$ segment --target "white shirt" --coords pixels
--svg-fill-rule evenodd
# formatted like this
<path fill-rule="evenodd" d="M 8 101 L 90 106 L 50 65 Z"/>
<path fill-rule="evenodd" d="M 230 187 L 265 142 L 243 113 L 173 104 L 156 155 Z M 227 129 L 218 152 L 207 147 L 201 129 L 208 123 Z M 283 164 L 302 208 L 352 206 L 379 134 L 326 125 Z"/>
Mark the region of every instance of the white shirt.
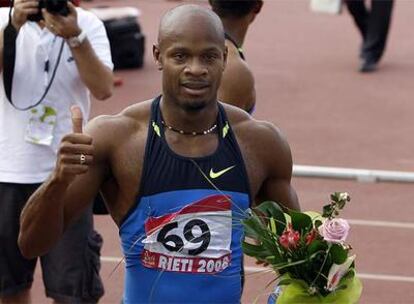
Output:
<path fill-rule="evenodd" d="M 65 42 L 60 62 L 52 85 L 42 104 L 52 106 L 57 112 L 57 121 L 51 146 L 31 143 L 25 140 L 25 134 L 31 116 L 30 111 L 20 111 L 13 108 L 5 96 L 2 72 L 0 76 L 0 182 L 19 183 L 23 184 L 44 182 L 55 166 L 57 150 L 62 137 L 71 132 L 72 128 L 70 109 L 71 105 L 78 105 L 81 109 L 86 120 L 90 113 L 90 104 L 89 91 L 82 81 L 69 47 Z M 63 38 L 54 36 L 46 28 L 42 29 L 34 22 L 26 22 L 21 28 L 18 35 L 16 45 L 16 61 L 12 90 L 12 99 L 14 104 L 19 107 L 25 107 L 33 104 L 39 100 L 44 92 L 54 70 Z M 109 42 L 103 24 L 95 15 L 77 7 L 78 25 L 87 33 L 87 37 L 98 58 L 107 66 L 112 69 L 112 65 Z M 8 22 L 8 8 L 0 8 L 0 28 L 4 28 Z M 49 71 L 45 73 L 45 63 L 49 59 Z"/>

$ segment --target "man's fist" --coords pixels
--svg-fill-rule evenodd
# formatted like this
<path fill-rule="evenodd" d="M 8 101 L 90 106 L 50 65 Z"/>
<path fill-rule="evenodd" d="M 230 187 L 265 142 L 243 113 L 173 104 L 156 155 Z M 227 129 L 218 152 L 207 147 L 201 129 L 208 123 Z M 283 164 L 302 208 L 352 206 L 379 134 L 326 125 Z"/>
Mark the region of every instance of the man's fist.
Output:
<path fill-rule="evenodd" d="M 39 9 L 38 8 L 39 4 L 39 0 L 15 0 L 14 3 L 14 7 L 12 19 L 12 23 L 16 30 L 19 31 L 22 25 L 26 22 L 29 15 L 33 15 L 38 13 Z"/>
<path fill-rule="evenodd" d="M 79 106 L 73 106 L 71 109 L 73 129 L 73 133 L 66 135 L 62 140 L 58 153 L 57 166 L 56 164 L 55 174 L 59 180 L 70 183 L 76 176 L 87 172 L 91 163 L 93 162 L 93 157 L 94 151 L 91 137 L 82 133 L 83 123 L 83 116 Z"/>

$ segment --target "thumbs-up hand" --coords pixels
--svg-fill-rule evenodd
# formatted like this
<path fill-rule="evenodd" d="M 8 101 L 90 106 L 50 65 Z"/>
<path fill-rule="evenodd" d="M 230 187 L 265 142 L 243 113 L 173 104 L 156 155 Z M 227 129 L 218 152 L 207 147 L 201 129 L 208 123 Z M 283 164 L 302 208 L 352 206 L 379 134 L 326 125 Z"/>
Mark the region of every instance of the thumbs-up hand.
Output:
<path fill-rule="evenodd" d="M 71 108 L 73 131 L 75 133 L 83 133 L 83 115 L 79 107 L 80 106 L 72 106 Z"/>
<path fill-rule="evenodd" d="M 69 183 L 74 180 L 76 176 L 86 173 L 93 161 L 94 149 L 92 143 L 92 137 L 83 133 L 83 116 L 79 106 L 72 106 L 71 111 L 73 129 L 73 133 L 64 136 L 61 142 L 59 149 L 55 173 L 59 180 Z"/>

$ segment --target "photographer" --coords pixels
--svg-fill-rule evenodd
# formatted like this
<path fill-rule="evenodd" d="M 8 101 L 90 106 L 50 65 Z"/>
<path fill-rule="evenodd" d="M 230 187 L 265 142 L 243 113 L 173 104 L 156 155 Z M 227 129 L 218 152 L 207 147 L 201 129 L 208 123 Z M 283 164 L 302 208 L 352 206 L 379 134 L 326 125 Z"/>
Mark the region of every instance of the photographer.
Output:
<path fill-rule="evenodd" d="M 49 0 L 15 0 L 12 15 L 12 25 L 17 32 L 14 73 L 12 84 L 12 105 L 6 96 L 2 80 L 0 87 L 0 283 L 0 303 L 30 303 L 30 293 L 36 261 L 23 258 L 17 246 L 20 213 L 30 195 L 44 182 L 55 166 L 58 145 L 64 135 L 72 131 L 70 108 L 74 105 L 79 106 L 84 116 L 89 117 L 90 103 L 89 91 L 96 99 L 103 100 L 112 95 L 112 64 L 109 44 L 103 24 L 96 16 L 68 2 L 63 11 L 55 10 L 47 5 Z M 82 215 L 67 231 L 61 241 L 47 254 L 40 258 L 46 295 L 61 303 L 97 302 L 103 294 L 103 288 L 99 273 L 99 255 L 102 239 L 93 229 L 92 210 L 88 209 Z M 4 73 L 3 51 L 4 41 L 4 29 L 9 21 L 9 8 L 0 8 L 0 72 Z M 59 0 L 59 5 L 66 1 Z"/>

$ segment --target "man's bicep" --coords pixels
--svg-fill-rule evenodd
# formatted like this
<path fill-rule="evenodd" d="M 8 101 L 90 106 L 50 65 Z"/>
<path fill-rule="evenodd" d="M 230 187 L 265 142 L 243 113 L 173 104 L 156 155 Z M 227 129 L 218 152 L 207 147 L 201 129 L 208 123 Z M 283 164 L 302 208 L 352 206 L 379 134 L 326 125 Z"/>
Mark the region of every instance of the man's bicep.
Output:
<path fill-rule="evenodd" d="M 299 210 L 300 208 L 297 195 L 295 190 L 291 184 L 290 179 L 270 178 L 264 183 L 262 188 L 257 198 L 258 203 L 267 200 L 273 201 L 289 209 Z"/>
<path fill-rule="evenodd" d="M 259 152 L 265 167 L 266 177 L 265 175 L 264 181 L 259 191 L 259 195 L 262 200 L 272 200 L 277 202 L 290 209 L 299 209 L 298 199 L 295 191 L 291 183 L 292 172 L 293 164 L 291 151 L 287 140 L 280 130 L 270 123 L 263 123 L 263 130 L 259 146 L 260 146 Z"/>

